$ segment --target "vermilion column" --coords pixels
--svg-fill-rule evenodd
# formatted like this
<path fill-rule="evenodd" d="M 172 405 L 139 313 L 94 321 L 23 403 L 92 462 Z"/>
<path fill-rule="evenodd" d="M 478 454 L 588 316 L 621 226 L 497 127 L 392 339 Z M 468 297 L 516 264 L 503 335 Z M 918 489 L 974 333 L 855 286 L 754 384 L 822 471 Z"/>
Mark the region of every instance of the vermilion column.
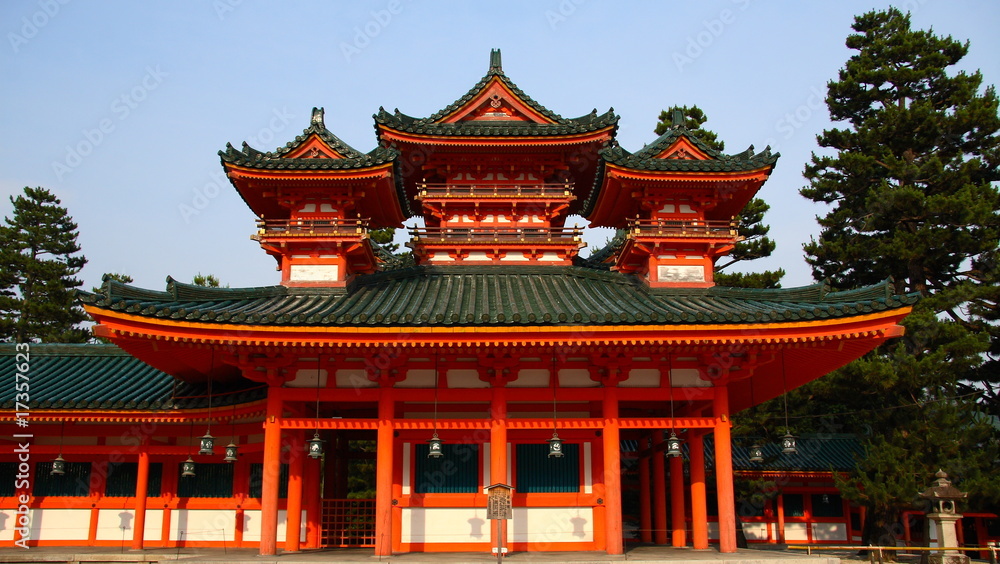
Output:
<path fill-rule="evenodd" d="M 649 456 L 639 457 L 639 474 L 640 490 L 639 494 L 640 510 L 640 540 L 644 543 L 652 543 L 651 496 L 652 494 L 650 476 L 650 460 Z M 656 456 L 655 452 L 652 456 Z"/>
<path fill-rule="evenodd" d="M 394 427 L 394 391 L 390 382 L 381 388 L 378 415 L 376 472 L 376 492 L 375 531 L 376 535 L 375 556 L 389 556 L 392 552 L 392 517 L 393 457 L 394 443 L 393 439 Z"/>
<path fill-rule="evenodd" d="M 677 547 L 683 547 L 687 545 L 686 536 L 686 523 L 683 466 L 683 458 L 680 456 L 670 458 L 671 505 L 672 546 Z"/>
<path fill-rule="evenodd" d="M 149 455 L 144 444 L 141 448 L 138 457 L 136 489 L 136 496 L 133 525 L 134 529 L 133 533 L 132 550 L 142 550 L 144 547 L 144 533 L 147 502 L 147 496 L 149 473 Z"/>
<path fill-rule="evenodd" d="M 490 412 L 491 416 L 490 461 L 490 480 L 494 483 L 508 484 L 507 467 L 507 399 L 506 388 L 501 385 L 496 385 L 492 389 Z M 491 547 L 496 547 L 498 534 L 496 526 L 490 526 Z M 506 531 L 506 523 L 502 521 L 500 525 L 504 542 L 501 546 L 507 546 Z"/>
<path fill-rule="evenodd" d="M 691 491 L 692 521 L 693 545 L 695 549 L 708 549 L 709 545 L 707 521 L 707 508 L 703 432 L 693 433 L 689 444 Z"/>
<path fill-rule="evenodd" d="M 305 464 L 303 482 L 303 486 L 305 494 L 303 504 L 306 510 L 306 547 L 312 549 L 319 548 L 321 543 L 321 499 L 322 495 L 320 485 L 320 460 L 306 459 L 304 456 Z"/>
<path fill-rule="evenodd" d="M 785 543 L 785 519 L 784 510 L 783 495 L 779 494 L 776 499 L 777 509 L 777 535 L 778 543 Z"/>
<path fill-rule="evenodd" d="M 605 521 L 607 553 L 611 555 L 623 554 L 620 464 L 620 432 L 618 419 L 619 415 L 618 392 L 617 387 L 606 387 L 603 403 L 604 426 L 603 435 L 604 473 L 605 495 Z"/>
<path fill-rule="evenodd" d="M 653 538 L 656 545 L 667 545 L 667 523 L 666 519 L 667 511 L 666 487 L 665 482 L 666 477 L 665 468 L 664 451 L 657 449 L 663 442 L 663 430 L 656 429 L 653 435 L 652 475 L 653 489 L 653 519 L 654 527 Z"/>
<path fill-rule="evenodd" d="M 261 512 L 261 532 L 259 552 L 263 556 L 275 555 L 277 548 L 277 535 L 280 465 L 281 433 L 280 425 L 282 416 L 283 404 L 280 388 L 275 386 L 270 386 L 268 390 L 266 413 L 264 424 L 263 474 L 262 479 Z"/>
<path fill-rule="evenodd" d="M 292 436 L 290 443 L 289 464 L 286 512 L 286 530 L 285 551 L 297 553 L 300 549 L 300 535 L 303 492 L 304 450 L 304 443 L 300 430 Z"/>
<path fill-rule="evenodd" d="M 713 411 L 716 418 L 716 424 L 714 429 L 715 443 L 715 461 L 719 526 L 720 552 L 725 553 L 737 552 L 735 521 L 735 505 L 733 479 L 731 441 L 729 414 L 728 387 L 723 385 L 715 387 L 715 394 L 713 402 Z"/>

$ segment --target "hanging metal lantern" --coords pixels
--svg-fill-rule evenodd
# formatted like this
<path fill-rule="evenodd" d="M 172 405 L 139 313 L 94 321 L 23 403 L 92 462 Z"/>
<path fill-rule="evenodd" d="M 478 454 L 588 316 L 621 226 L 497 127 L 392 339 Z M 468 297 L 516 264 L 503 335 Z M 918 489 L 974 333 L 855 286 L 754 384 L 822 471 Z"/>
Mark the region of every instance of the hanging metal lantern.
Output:
<path fill-rule="evenodd" d="M 181 477 L 195 477 L 195 463 L 189 455 L 187 460 L 182 463 L 182 468 Z"/>
<path fill-rule="evenodd" d="M 225 447 L 225 453 L 224 462 L 231 463 L 237 461 L 238 455 L 238 446 L 232 442 Z"/>
<path fill-rule="evenodd" d="M 439 458 L 443 456 L 442 446 L 443 442 L 435 431 L 432 438 L 428 440 L 429 446 L 428 454 L 428 458 Z"/>
<path fill-rule="evenodd" d="M 65 467 L 66 461 L 62 458 L 61 453 L 53 460 L 50 475 L 61 476 L 65 474 Z"/>
<path fill-rule="evenodd" d="M 558 435 L 554 430 L 552 437 L 548 440 L 549 448 L 548 457 L 553 458 L 560 458 L 564 457 L 562 440 L 561 440 Z"/>
<path fill-rule="evenodd" d="M 308 456 L 314 459 L 322 458 L 323 452 L 323 441 L 320 437 L 318 431 L 315 430 L 313 438 L 308 441 L 307 449 L 308 451 Z"/>
<path fill-rule="evenodd" d="M 212 455 L 214 451 L 214 437 L 210 435 L 207 431 L 206 434 L 200 438 L 200 442 L 199 455 Z"/>
<path fill-rule="evenodd" d="M 678 457 L 682 455 L 681 447 L 682 439 L 678 438 L 674 432 L 672 431 L 667 441 L 667 445 L 666 456 L 671 457 Z"/>
<path fill-rule="evenodd" d="M 755 463 L 760 463 L 764 461 L 763 454 L 763 448 L 759 444 L 755 443 L 750 447 L 750 456 L 749 461 Z"/>
<path fill-rule="evenodd" d="M 784 454 L 797 454 L 796 437 L 790 434 L 791 433 L 787 433 L 781 438 L 782 452 Z"/>

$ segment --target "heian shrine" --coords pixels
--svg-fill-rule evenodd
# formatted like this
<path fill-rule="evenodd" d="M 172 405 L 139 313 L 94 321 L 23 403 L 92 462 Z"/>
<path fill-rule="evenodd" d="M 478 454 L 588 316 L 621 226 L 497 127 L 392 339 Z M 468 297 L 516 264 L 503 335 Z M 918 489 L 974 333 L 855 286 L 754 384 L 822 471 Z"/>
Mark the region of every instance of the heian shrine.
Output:
<path fill-rule="evenodd" d="M 622 444 L 639 444 L 637 537 L 645 542 L 737 551 L 731 424 L 737 413 L 828 373 L 895 336 L 915 297 L 893 295 L 888 284 L 835 293 L 824 285 L 772 290 L 725 288 L 713 284 L 713 266 L 739 242 L 737 215 L 768 178 L 779 156 L 768 151 L 721 154 L 708 147 L 675 120 L 672 128 L 634 154 L 617 145 L 614 111 L 564 118 L 533 100 L 507 77 L 494 50 L 485 76 L 457 101 L 424 119 L 380 109 L 375 116 L 377 148 L 362 154 L 330 132 L 319 108 L 302 134 L 273 152 L 228 146 L 220 154 L 226 175 L 257 219 L 254 240 L 276 261 L 281 283 L 251 288 L 205 288 L 169 280 L 165 291 L 141 289 L 107 279 L 99 292 L 81 294 L 96 336 L 116 344 L 48 348 L 52 361 L 36 355 L 33 479 L 4 495 L 30 495 L 31 545 L 259 546 L 260 554 L 335 546 L 372 546 L 376 555 L 416 551 L 489 551 L 501 534 L 511 551 L 601 551 L 621 555 L 629 530 L 623 517 Z M 391 254 L 368 237 L 374 229 L 397 228 L 416 215 L 425 223 L 410 230 L 409 256 Z M 497 530 L 486 518 L 487 485 L 512 485 L 512 518 Z M 582 229 L 566 226 L 570 213 L 619 233 L 607 246 L 582 257 Z M 349 497 L 353 483 L 370 479 L 373 496 Z"/>

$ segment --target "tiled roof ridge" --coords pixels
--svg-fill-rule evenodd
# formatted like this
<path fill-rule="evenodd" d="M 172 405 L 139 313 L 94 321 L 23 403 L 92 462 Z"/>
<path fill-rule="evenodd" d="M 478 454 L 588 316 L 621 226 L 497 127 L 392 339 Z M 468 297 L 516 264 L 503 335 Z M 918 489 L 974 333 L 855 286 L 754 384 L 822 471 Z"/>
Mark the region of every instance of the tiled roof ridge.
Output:
<path fill-rule="evenodd" d="M 449 275 L 478 276 L 502 274 L 540 276 L 538 275 L 563 276 L 567 275 L 630 286 L 645 287 L 633 276 L 581 266 L 549 265 L 479 265 L 474 268 L 458 265 L 428 265 L 424 264 L 393 270 L 388 270 L 359 276 L 348 286 L 349 291 L 361 286 L 375 285 L 385 281 L 436 275 L 445 276 Z"/>
<path fill-rule="evenodd" d="M 357 150 L 329 131 L 325 124 L 323 107 L 313 107 L 310 125 L 291 141 L 273 151 L 260 151 L 243 142 L 242 149 L 237 149 L 230 143 L 226 143 L 226 148 L 218 153 L 223 162 L 253 168 L 276 169 L 342 169 L 361 168 L 383 164 L 395 160 L 399 153 L 394 148 L 378 146 L 366 153 Z M 316 135 L 334 150 L 341 154 L 344 158 L 290 158 L 284 156 L 299 147 L 312 135 Z"/>
<path fill-rule="evenodd" d="M 131 355 L 116 345 L 107 343 L 29 343 L 31 356 L 100 356 L 131 357 Z M 15 356 L 18 351 L 16 343 L 0 343 L 0 356 Z"/>

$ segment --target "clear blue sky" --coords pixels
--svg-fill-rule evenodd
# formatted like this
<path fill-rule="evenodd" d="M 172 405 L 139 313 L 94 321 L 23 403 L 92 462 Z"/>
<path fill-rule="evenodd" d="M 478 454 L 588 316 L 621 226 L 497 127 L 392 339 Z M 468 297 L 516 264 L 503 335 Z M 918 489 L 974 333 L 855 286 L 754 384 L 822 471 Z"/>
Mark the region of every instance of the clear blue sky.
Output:
<path fill-rule="evenodd" d="M 255 218 L 221 175 L 217 150 L 246 141 L 265 151 L 286 143 L 307 126 L 312 106 L 325 106 L 327 127 L 356 148 L 366 152 L 375 146 L 372 115 L 380 106 L 426 117 L 466 92 L 487 70 L 490 48 L 502 48 L 505 73 L 538 102 L 567 117 L 612 107 L 621 117 L 618 140 L 634 151 L 656 138 L 652 131 L 660 110 L 672 104 L 699 104 L 731 153 L 769 144 L 783 155 L 760 195 L 773 206 L 766 218 L 779 250 L 758 268 L 786 268 L 786 288 L 812 282 L 800 246 L 818 231 L 814 217 L 824 210 L 798 196 L 804 165 L 815 148 L 815 135 L 830 124 L 822 101 L 826 84 L 851 55 L 844 45 L 854 15 L 889 3 L 869 1 L 807 2 L 744 0 L 693 2 L 601 2 L 586 0 L 479 2 L 380 0 L 373 2 L 267 2 L 260 0 L 207 0 L 195 2 L 84 2 L 80 0 L 7 0 L 1 3 L 0 91 L 0 215 L 10 215 L 9 197 L 27 185 L 47 187 L 58 195 L 80 226 L 80 242 L 89 261 L 82 275 L 89 289 L 106 272 L 127 272 L 140 286 L 161 289 L 168 274 L 187 282 L 198 272 L 213 273 L 233 287 L 276 284 L 275 262 L 250 240 Z M 1000 3 L 989 1 L 910 0 L 896 5 L 912 12 L 914 26 L 972 42 L 963 70 L 982 69 L 986 83 L 1000 83 Z M 592 246 L 603 244 L 606 234 L 589 235 Z"/>

